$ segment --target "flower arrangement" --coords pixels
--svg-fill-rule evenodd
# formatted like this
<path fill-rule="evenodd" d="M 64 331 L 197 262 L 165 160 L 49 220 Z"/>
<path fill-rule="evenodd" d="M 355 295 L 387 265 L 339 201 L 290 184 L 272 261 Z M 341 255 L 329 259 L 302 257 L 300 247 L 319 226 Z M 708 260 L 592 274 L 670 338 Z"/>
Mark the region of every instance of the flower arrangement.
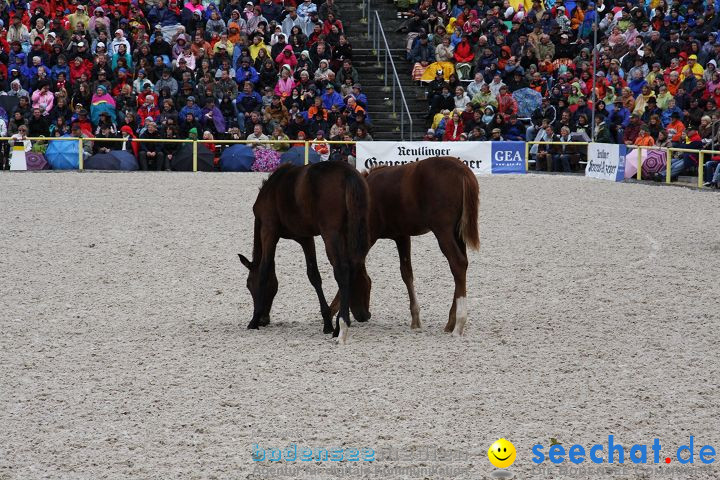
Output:
<path fill-rule="evenodd" d="M 255 160 L 251 168 L 255 172 L 273 172 L 280 165 L 280 152 L 274 150 L 270 148 L 259 147 L 255 151 Z"/>

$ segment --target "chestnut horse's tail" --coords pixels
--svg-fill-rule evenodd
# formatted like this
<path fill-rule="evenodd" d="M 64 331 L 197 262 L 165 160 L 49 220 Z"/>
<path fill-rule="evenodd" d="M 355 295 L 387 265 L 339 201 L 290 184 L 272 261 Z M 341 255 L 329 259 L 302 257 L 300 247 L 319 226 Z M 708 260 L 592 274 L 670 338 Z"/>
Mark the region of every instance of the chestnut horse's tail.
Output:
<path fill-rule="evenodd" d="M 468 169 L 463 177 L 463 194 L 462 211 L 458 227 L 458 232 L 460 237 L 468 247 L 474 250 L 478 250 L 480 245 L 478 226 L 479 194 L 479 187 L 477 179 L 473 173 Z"/>
<path fill-rule="evenodd" d="M 368 253 L 369 247 L 368 212 L 369 212 L 369 190 L 367 184 L 360 174 L 354 171 L 347 175 L 345 181 L 345 195 L 347 214 L 347 245 L 349 250 L 348 254 L 352 257 L 359 255 L 363 260 Z"/>

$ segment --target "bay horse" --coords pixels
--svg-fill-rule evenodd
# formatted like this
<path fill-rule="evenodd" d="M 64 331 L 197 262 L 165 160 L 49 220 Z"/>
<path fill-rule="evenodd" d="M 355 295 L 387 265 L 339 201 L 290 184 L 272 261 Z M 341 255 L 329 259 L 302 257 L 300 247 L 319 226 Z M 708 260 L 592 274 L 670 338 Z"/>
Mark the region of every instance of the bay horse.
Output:
<path fill-rule="evenodd" d="M 411 237 L 433 232 L 443 253 L 447 259 L 455 282 L 454 296 L 445 332 L 452 332 L 455 337 L 463 335 L 467 319 L 466 274 L 468 265 L 467 248 L 479 250 L 478 214 L 479 206 L 479 184 L 473 172 L 456 157 L 432 157 L 424 160 L 397 166 L 377 166 L 364 173 L 370 191 L 371 205 L 369 217 L 370 247 L 379 239 L 391 239 L 395 241 L 399 253 L 401 275 L 409 294 L 412 329 L 421 328 L 418 303 L 415 291 L 411 257 Z M 361 296 L 358 302 L 368 307 L 370 289 L 354 292 Z M 337 307 L 337 295 L 331 306 L 333 312 Z M 358 272 L 358 280 L 367 274 L 363 271 Z"/>
<path fill-rule="evenodd" d="M 247 285 L 254 301 L 254 312 L 247 329 L 255 329 L 269 324 L 271 306 L 278 289 L 278 283 L 275 271 L 275 249 L 280 238 L 292 239 L 302 246 L 307 264 L 307 275 L 319 298 L 324 324 L 323 333 L 333 333 L 340 343 L 347 342 L 350 323 L 349 309 L 358 321 L 366 321 L 371 315 L 363 305 L 351 302 L 351 280 L 355 279 L 352 289 L 364 299 L 366 289 L 369 295 L 370 281 L 366 274 L 364 265 L 369 246 L 368 220 L 369 194 L 367 184 L 359 172 L 349 165 L 338 162 L 322 162 L 304 166 L 282 165 L 262 184 L 253 208 L 255 218 L 252 261 L 238 253 L 243 265 L 249 270 Z M 316 259 L 314 238 L 321 234 L 339 289 L 340 304 L 335 329 L 332 324 L 333 314 L 324 297 Z"/>

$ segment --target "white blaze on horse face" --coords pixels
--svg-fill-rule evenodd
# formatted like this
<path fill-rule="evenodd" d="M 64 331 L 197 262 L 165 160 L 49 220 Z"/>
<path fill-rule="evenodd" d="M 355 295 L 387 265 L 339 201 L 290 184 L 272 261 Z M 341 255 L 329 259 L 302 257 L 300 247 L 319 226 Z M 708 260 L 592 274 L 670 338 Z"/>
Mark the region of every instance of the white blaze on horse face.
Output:
<path fill-rule="evenodd" d="M 458 297 L 456 300 L 456 322 L 455 327 L 453 331 L 453 336 L 462 336 L 464 333 L 464 329 L 467 319 L 467 312 L 466 297 Z"/>
<path fill-rule="evenodd" d="M 337 338 L 338 343 L 342 345 L 346 344 L 348 340 L 349 336 L 349 329 L 346 322 L 343 318 L 339 318 L 340 327 L 339 334 Z"/>

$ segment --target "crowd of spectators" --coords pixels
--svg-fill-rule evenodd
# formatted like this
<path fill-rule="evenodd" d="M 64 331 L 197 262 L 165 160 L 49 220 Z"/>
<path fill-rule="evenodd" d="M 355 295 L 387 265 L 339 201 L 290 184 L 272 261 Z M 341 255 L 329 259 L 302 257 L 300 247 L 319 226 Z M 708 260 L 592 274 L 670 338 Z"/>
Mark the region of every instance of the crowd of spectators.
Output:
<path fill-rule="evenodd" d="M 720 20 L 714 0 L 626 0 L 588 1 L 546 0 L 421 0 L 419 4 L 407 4 L 407 18 L 400 30 L 407 33 L 407 56 L 413 63 L 412 78 L 426 85 L 428 106 L 426 140 L 544 140 L 591 138 L 601 142 L 648 146 L 673 146 L 698 150 L 720 144 L 715 126 L 720 118 L 720 38 Z M 579 150 L 564 146 L 534 147 L 532 152 L 538 169 L 553 168 L 567 171 L 574 167 L 569 159 L 582 155 Z M 518 102 L 513 94 L 523 88 L 538 91 L 543 101 L 528 118 L 518 118 Z M 698 154 L 682 154 L 672 160 L 672 177 L 697 169 Z M 715 161 L 707 163 L 706 178 L 716 186 L 720 180 L 720 169 Z M 597 36 L 597 49 L 593 49 L 595 32 Z M 593 102 L 593 78 L 596 96 Z"/>
<path fill-rule="evenodd" d="M 284 140 L 327 139 L 340 140 L 371 139 L 372 126 L 366 112 L 367 102 L 355 67 L 351 42 L 346 36 L 341 12 L 333 0 L 265 0 L 259 1 L 223 0 L 214 3 L 203 0 L 116 0 L 0 0 L 0 106 L 0 136 L 27 137 L 53 137 L 65 135 L 102 138 L 235 139 Z M 167 169 L 175 147 L 167 143 L 87 141 L 87 155 L 118 148 L 132 150 L 143 169 Z M 339 148 L 331 152 L 346 157 L 349 152 Z"/>

